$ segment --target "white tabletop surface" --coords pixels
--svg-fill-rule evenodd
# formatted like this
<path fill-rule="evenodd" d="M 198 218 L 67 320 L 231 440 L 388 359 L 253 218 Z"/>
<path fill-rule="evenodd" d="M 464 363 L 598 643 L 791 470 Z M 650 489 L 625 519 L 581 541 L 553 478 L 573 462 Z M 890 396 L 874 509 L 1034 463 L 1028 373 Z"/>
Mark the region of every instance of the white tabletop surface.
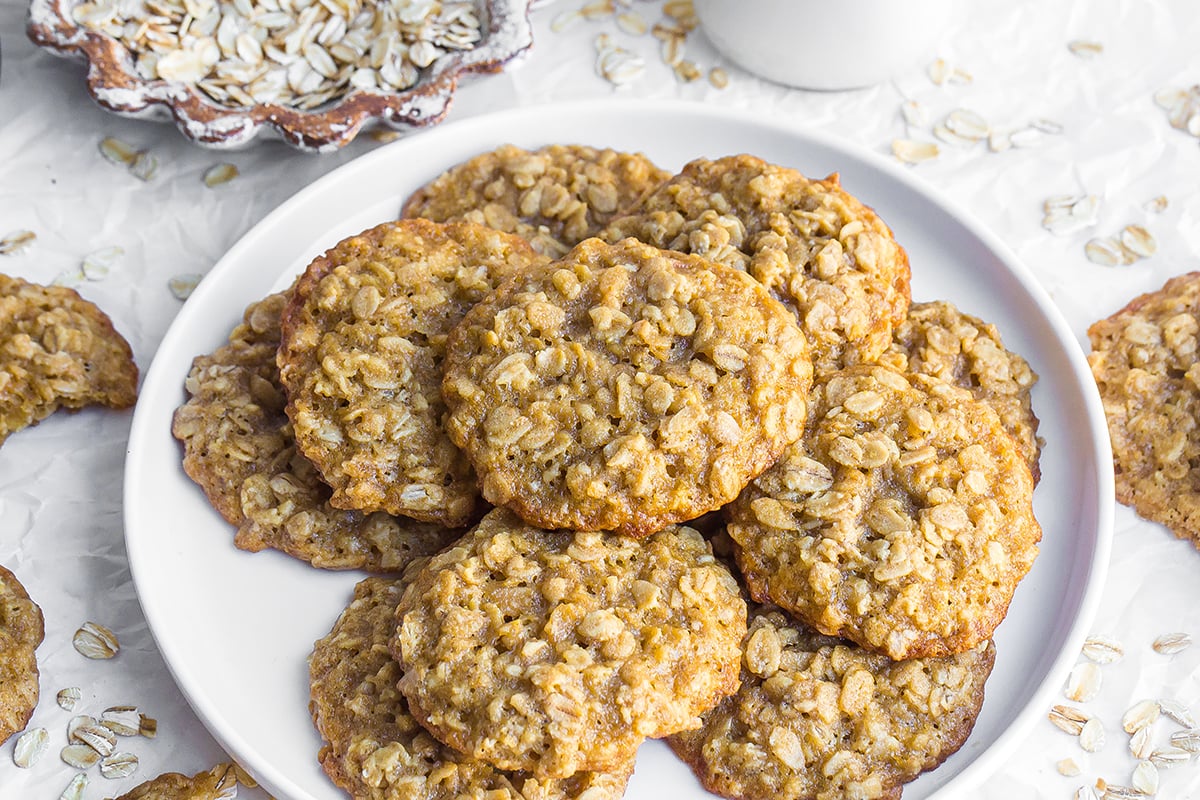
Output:
<path fill-rule="evenodd" d="M 973 109 L 996 130 L 1017 131 L 1040 119 L 1062 127 L 1031 145 L 993 153 L 984 142 L 966 147 L 942 143 L 938 157 L 911 167 L 915 174 L 982 221 L 1024 261 L 1056 302 L 1086 352 L 1088 325 L 1176 274 L 1200 268 L 1200 142 L 1172 126 L 1153 97 L 1160 89 L 1200 84 L 1200 10 L 1193 0 L 1059 0 L 1053 3 L 976 0 L 956 17 L 926 56 L 885 83 L 861 90 L 825 93 L 788 89 L 759 80 L 720 58 L 698 31 L 688 40 L 688 55 L 704 70 L 720 65 L 731 76 L 728 87 L 679 82 L 659 59 L 657 40 L 620 33 L 611 19 L 553 32 L 550 21 L 582 2 L 561 0 L 535 11 L 535 47 L 525 60 L 502 75 L 476 80 L 460 90 L 451 120 L 514 106 L 613 96 L 681 99 L 772 115 L 886 155 L 899 137 L 936 142 L 931 128 L 956 108 Z M 124 252 L 105 275 L 79 281 L 79 292 L 102 307 L 130 342 L 143 373 L 181 304 L 167 286 L 174 277 L 205 274 L 232 244 L 275 206 L 318 177 L 381 144 L 365 135 L 339 153 L 313 157 L 271 142 L 230 154 L 199 149 L 166 125 L 122 119 L 97 108 L 84 92 L 82 65 L 38 51 L 24 36 L 24 0 L 0 0 L 0 237 L 22 228 L 37 233 L 34 245 L 18 255 L 0 256 L 0 270 L 44 284 L 74 274 L 87 254 L 118 245 Z M 159 720 L 159 737 L 127 744 L 142 762 L 135 777 L 111 782 L 94 773 L 86 798 L 113 797 L 161 771 L 197 772 L 224 757 L 173 684 L 144 621 L 126 563 L 122 525 L 122 472 L 131 413 L 90 409 L 75 415 L 61 414 L 11 437 L 0 451 L 0 563 L 13 570 L 45 612 L 47 637 L 38 652 L 42 698 L 31 723 L 53 731 L 51 750 L 32 769 L 17 769 L 11 760 L 14 738 L 0 748 L 0 800 L 56 798 L 76 771 L 56 757 L 66 715 L 53 701 L 59 688 L 79 686 L 88 709 L 132 703 Z M 1200 552 L 1119 505 L 1107 584 L 1092 630 L 1122 643 L 1125 657 L 1103 667 L 1099 695 L 1080 706 L 1102 720 L 1108 732 L 1105 747 L 1091 754 L 1048 722 L 1040 722 L 975 795 L 986 798 L 1071 798 L 1084 783 L 1129 784 L 1135 762 L 1119 722 L 1127 707 L 1144 698 L 1177 700 L 1200 715 L 1200 645 L 1168 657 L 1152 650 L 1153 639 L 1170 631 L 1200 635 Z M 1132 222 L 1146 227 L 1157 241 L 1157 253 L 1128 266 L 1108 267 L 1087 261 L 1083 247 L 1090 238 L 1113 235 Z M 592 40 L 602 31 L 647 59 L 646 74 L 619 90 L 596 73 Z M 1101 200 L 1095 224 L 1064 236 L 1042 227 L 1043 203 L 1052 196 L 1091 194 Z M 156 155 L 159 173 L 147 183 L 103 159 L 96 145 L 110 135 Z M 71 647 L 71 634 L 88 619 L 108 626 L 120 636 L 122 652 L 112 661 L 87 661 Z M 1161 797 L 1200 797 L 1200 770 L 1194 761 L 1161 772 Z M 935 84 L 925 68 L 938 57 L 968 72 L 971 81 Z M 213 190 L 201 182 L 205 170 L 224 161 L 237 165 L 240 177 Z M 1100 55 L 1084 59 L 1067 47 L 1077 39 L 1102 44 Z M 900 114 L 905 101 L 917 102 L 929 121 L 913 126 Z M 632 7 L 651 22 L 659 20 L 661 3 L 635 2 Z M 1080 766 L 1079 776 L 1060 775 L 1056 763 L 1070 757 Z M 1173 725 L 1161 719 L 1153 733 L 1164 743 Z M 1149 212 L 1144 204 L 1162 195 L 1166 210 Z"/>

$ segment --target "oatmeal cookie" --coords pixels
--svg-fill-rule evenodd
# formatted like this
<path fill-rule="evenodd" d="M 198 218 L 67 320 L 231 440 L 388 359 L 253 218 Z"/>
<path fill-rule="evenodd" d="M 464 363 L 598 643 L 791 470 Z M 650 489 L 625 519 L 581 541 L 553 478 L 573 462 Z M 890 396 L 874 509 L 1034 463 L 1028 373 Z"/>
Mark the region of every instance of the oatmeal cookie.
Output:
<path fill-rule="evenodd" d="M 733 576 L 712 555 L 698 532 L 682 526 L 667 528 L 643 540 L 592 532 L 549 532 L 526 526 L 504 508 L 491 511 L 471 534 L 431 560 L 405 592 L 397 610 L 397 634 L 390 647 L 404 669 L 399 685 L 414 716 L 443 743 L 505 769 L 529 771 L 539 778 L 562 778 L 583 770 L 618 772 L 633 758 L 640 741 L 698 726 L 698 716 L 736 689 L 746 609 Z"/>
<path fill-rule="evenodd" d="M 1033 482 L 1029 469 L 994 411 L 962 389 L 925 375 L 903 375 L 885 367 L 862 365 L 819 379 L 814 387 L 810 422 L 804 436 L 770 469 L 749 485 L 730 509 L 729 533 L 737 545 L 737 561 L 756 601 L 779 604 L 822 633 L 843 637 L 897 660 L 962 653 L 988 639 L 1004 617 L 1017 584 L 1031 568 L 1042 533 L 1032 511 Z"/>
<path fill-rule="evenodd" d="M 899 800 L 903 784 L 944 761 L 961 747 L 970 733 L 983 702 L 984 686 L 994 663 L 994 645 L 989 641 L 958 655 L 896 662 L 845 641 L 815 634 L 774 608 L 753 610 L 744 649 L 741 688 L 704 717 L 704 727 L 672 736 L 668 741 L 674 751 L 689 764 L 707 790 L 739 800 L 846 798 Z"/>
<path fill-rule="evenodd" d="M 402 569 L 413 557 L 433 553 L 462 533 L 436 525 L 403 518 L 336 509 L 328 503 L 330 491 L 311 464 L 296 449 L 290 421 L 284 411 L 285 400 L 275 359 L 280 336 L 280 315 L 289 298 L 280 292 L 250 305 L 226 344 L 214 353 L 196 358 L 185 384 L 190 399 L 174 413 L 172 432 L 184 445 L 183 469 L 205 492 L 213 507 L 236 528 L 235 546 L 255 552 L 271 547 L 322 568 L 391 571 Z"/>
<path fill-rule="evenodd" d="M 233 800 L 237 795 L 238 782 L 235 766 L 226 763 L 218 765 L 209 770 L 198 773 L 193 776 L 187 776 L 180 773 L 164 773 L 151 780 L 142 783 L 115 800 Z"/>
<path fill-rule="evenodd" d="M 567 800 L 574 797 L 589 800 L 616 800 L 621 797 L 633 766 L 632 760 L 614 773 L 581 772 L 567 778 L 540 780 L 527 773 L 503 771 L 444 746 L 420 727 L 396 686 L 402 671 L 388 651 L 388 642 L 395 630 L 395 610 L 406 582 L 381 578 L 368 578 L 356 585 L 353 601 L 342 613 L 329 635 L 317 642 L 309 661 L 312 717 L 325 743 L 318 758 L 330 778 L 354 800 L 456 800 L 460 798 L 488 798 L 492 800 Z"/>
<path fill-rule="evenodd" d="M 1170 279 L 1160 290 L 1139 296 L 1109 318 L 1094 323 L 1088 330 L 1092 351 L 1088 358 L 1102 401 L 1112 442 L 1116 496 L 1121 503 L 1132 506 L 1142 517 L 1164 525 L 1176 535 L 1200 547 L 1200 398 L 1200 347 L 1200 272 L 1193 272 Z"/>
<path fill-rule="evenodd" d="M 691 256 L 665 252 L 630 239 L 611 246 L 592 238 L 577 246 L 567 257 L 510 281 L 469 312 L 449 340 L 442 391 L 449 408 L 448 434 L 471 458 L 487 501 L 509 507 L 531 524 L 547 529 L 608 530 L 631 536 L 646 535 L 673 522 L 695 518 L 732 500 L 748 480 L 763 470 L 802 432 L 812 369 L 802 333 L 786 310 L 744 273 Z"/>
<path fill-rule="evenodd" d="M 471 221 L 524 237 L 540 252 L 558 258 L 576 244 L 602 230 L 612 218 L 635 205 L 645 195 L 672 176 L 642 155 L 578 145 L 554 145 L 530 151 L 509 144 L 475 157 L 451 169 L 414 193 L 403 207 L 404 217 L 422 217 L 441 222 Z"/>
<path fill-rule="evenodd" d="M 39 697 L 38 670 L 35 651 L 44 638 L 44 624 L 41 610 L 29 597 L 25 589 L 11 572 L 0 565 L 0 743 L 17 732 L 23 730 L 31 717 Z"/>
<path fill-rule="evenodd" d="M 313 261 L 299 280 L 284 312 L 278 362 L 297 445 L 334 490 L 329 503 L 338 508 L 386 512 L 453 527 L 467 525 L 475 515 L 480 494 L 468 461 L 445 434 L 441 423 L 445 410 L 440 389 L 446 335 L 470 308 L 503 280 L 545 260 L 519 238 L 470 223 L 440 224 L 421 219 L 386 223 L 343 241 Z"/>
<path fill-rule="evenodd" d="M 890 345 L 893 326 L 902 323 L 910 299 L 908 258 L 877 214 L 841 188 L 836 174 L 819 181 L 746 154 L 713 160 L 697 159 L 650 195 L 628 216 L 618 219 L 599 235 L 611 242 L 630 236 L 657 246 L 693 253 L 749 272 L 796 314 L 809 342 L 818 375 L 848 365 L 873 361 Z"/>
<path fill-rule="evenodd" d="M 38 423 L 59 409 L 77 410 L 93 404 L 122 409 L 135 405 L 138 375 L 130 347 L 103 311 L 67 287 L 42 286 L 0 273 L 0 444 L 16 430 Z"/>
<path fill-rule="evenodd" d="M 893 345 L 880 357 L 879 362 L 900 371 L 928 374 L 964 388 L 996 410 L 1029 466 L 1035 482 L 1040 478 L 1039 455 L 1042 442 L 1037 435 L 1039 422 L 1032 409 L 1031 390 L 1038 378 L 1023 357 L 1006 349 L 995 326 L 960 311 L 948 301 L 913 303 L 905 321 L 895 329 Z"/>

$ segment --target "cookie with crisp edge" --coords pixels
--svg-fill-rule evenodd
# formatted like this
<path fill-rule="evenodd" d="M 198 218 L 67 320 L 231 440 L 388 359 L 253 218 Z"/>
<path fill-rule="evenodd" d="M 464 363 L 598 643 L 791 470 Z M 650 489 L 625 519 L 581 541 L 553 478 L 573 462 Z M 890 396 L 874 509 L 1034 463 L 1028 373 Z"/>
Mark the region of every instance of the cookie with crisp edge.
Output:
<path fill-rule="evenodd" d="M 837 173 L 816 181 L 792 170 L 743 153 L 714 160 L 697 159 L 647 197 L 629 214 L 615 220 L 599 236 L 609 242 L 631 236 L 659 247 L 691 253 L 749 272 L 795 313 L 809 341 L 817 375 L 845 366 L 871 362 L 890 345 L 893 326 L 902 323 L 910 298 L 910 269 L 907 255 L 877 213 L 842 188 Z"/>
<path fill-rule="evenodd" d="M 1116 313 L 1088 327 L 1092 352 L 1087 356 L 1102 402 L 1112 443 L 1116 500 L 1133 507 L 1141 517 L 1164 525 L 1176 535 L 1200 548 L 1200 493 L 1196 487 L 1200 470 L 1195 466 L 1200 447 L 1200 361 L 1200 272 L 1192 272 L 1170 278 L 1161 289 L 1137 296 Z"/>
<path fill-rule="evenodd" d="M 203 771 L 191 776 L 173 772 L 165 773 L 142 783 L 120 796 L 115 800 L 233 800 L 237 795 L 238 784 L 236 767 L 227 763 L 218 765 L 209 770 Z"/>
<path fill-rule="evenodd" d="M 32 715 L 39 698 L 39 674 L 35 651 L 44 639 L 44 622 L 41 610 L 30 598 L 26 590 L 12 572 L 0 566 L 0 742 L 4 742 L 15 733 L 24 729 Z"/>
<path fill-rule="evenodd" d="M 777 609 L 762 607 L 751 611 L 739 691 L 704 716 L 702 728 L 673 735 L 667 741 L 709 791 L 736 800 L 816 800 L 833 796 L 899 800 L 903 784 L 942 763 L 966 742 L 984 701 L 984 686 L 994 664 L 995 646 L 989 641 L 959 655 L 895 662 L 843 640 L 815 634 Z"/>
<path fill-rule="evenodd" d="M 424 217 L 438 222 L 471 221 L 526 238 L 538 251 L 556 258 L 583 240 L 597 234 L 610 220 L 632 207 L 649 192 L 672 176 L 639 153 L 627 153 L 583 145 L 553 144 L 531 151 L 509 144 L 458 164 L 416 191 L 404 204 L 403 217 Z"/>
<path fill-rule="evenodd" d="M 931 375 L 966 389 L 996 411 L 1026 460 L 1036 483 L 1040 478 L 1039 458 L 1042 441 L 1037 435 L 1039 421 L 1033 411 L 1031 391 L 1038 378 L 1024 358 L 1005 347 L 996 326 L 959 310 L 947 300 L 911 304 L 905 322 L 895 328 L 892 346 L 879 358 L 879 362 L 901 372 L 911 372 Z"/>
<path fill-rule="evenodd" d="M 470 223 L 439 224 L 422 219 L 387 222 L 344 240 L 313 261 L 298 280 L 283 314 L 278 362 L 297 445 L 334 490 L 329 503 L 338 508 L 403 515 L 452 527 L 464 526 L 477 516 L 479 490 L 469 462 L 443 432 L 442 359 L 447 334 L 469 309 L 503 281 L 545 261 L 521 238 Z"/>
<path fill-rule="evenodd" d="M 237 529 L 234 545 L 254 553 L 270 547 L 324 569 L 401 570 L 412 558 L 435 552 L 463 532 L 402 517 L 336 509 L 328 501 L 331 492 L 314 468 L 296 449 L 290 421 L 284 411 L 285 399 L 276 362 L 281 313 L 288 299 L 285 291 L 251 304 L 223 347 L 195 359 L 185 384 L 189 398 L 173 415 L 172 432 L 184 445 L 183 468 L 203 490 L 213 507 Z"/>
<path fill-rule="evenodd" d="M 842 637 L 897 660 L 962 652 L 986 641 L 1005 616 L 1015 588 L 1034 563 L 1042 533 L 1032 508 L 1033 481 L 1028 467 L 995 412 L 962 389 L 926 375 L 900 374 L 886 367 L 864 365 L 829 374 L 815 382 L 809 422 L 804 436 L 730 505 L 728 531 L 735 543 L 737 563 L 756 601 L 776 603 L 823 634 Z"/>
<path fill-rule="evenodd" d="M 621 797 L 633 768 L 632 761 L 613 773 L 582 772 L 566 778 L 540 780 L 527 773 L 503 771 L 444 746 L 418 725 L 396 686 L 402 672 L 388 650 L 388 642 L 395 630 L 395 610 L 406 583 L 403 579 L 367 578 L 355 586 L 353 600 L 339 617 L 329 634 L 317 642 L 309 659 L 311 714 L 324 742 L 319 754 L 320 764 L 336 785 L 355 800 L 398 800 L 415 797 L 427 800 L 455 800 L 461 797 L 487 797 L 496 800 L 616 800 Z"/>
<path fill-rule="evenodd" d="M 414 716 L 443 743 L 501 768 L 531 772 L 539 778 L 567 777 L 581 770 L 615 771 L 627 764 L 644 738 L 664 736 L 699 725 L 698 716 L 736 689 L 746 609 L 735 580 L 695 530 L 677 525 L 640 540 L 594 532 L 549 532 L 526 526 L 505 509 L 495 509 L 465 538 L 436 556 L 416 574 L 396 610 L 397 630 L 390 649 L 404 669 L 399 685 Z"/>
<path fill-rule="evenodd" d="M 138 373 L 129 344 L 114 328 L 110 318 L 97 306 L 68 287 L 40 285 L 0 273 L 0 444 L 16 430 L 38 423 L 60 408 L 75 411 L 94 404 L 124 410 L 136 402 Z"/>
<path fill-rule="evenodd" d="M 645 535 L 674 522 L 695 518 L 732 500 L 747 481 L 767 467 L 802 430 L 812 369 L 804 338 L 793 317 L 749 275 L 696 257 L 662 250 L 630 239 L 613 246 L 590 238 L 560 260 L 530 271 L 507 283 L 470 311 L 449 337 L 442 394 L 450 410 L 446 431 L 471 459 L 487 501 L 510 508 L 529 523 L 546 529 L 607 530 L 630 536 Z"/>

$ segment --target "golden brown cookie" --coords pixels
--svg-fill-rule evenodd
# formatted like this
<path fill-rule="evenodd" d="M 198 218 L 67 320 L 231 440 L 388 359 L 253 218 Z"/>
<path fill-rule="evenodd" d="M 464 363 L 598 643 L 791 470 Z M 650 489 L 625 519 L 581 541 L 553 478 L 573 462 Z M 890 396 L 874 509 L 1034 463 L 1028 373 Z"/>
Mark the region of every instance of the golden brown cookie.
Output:
<path fill-rule="evenodd" d="M 756 601 L 777 603 L 823 634 L 840 636 L 897 660 L 963 652 L 987 640 L 1004 617 L 1016 586 L 1032 566 L 1042 533 L 1032 511 L 1033 481 L 1027 466 L 995 412 L 964 390 L 925 375 L 903 375 L 885 367 L 863 365 L 825 376 L 814 384 L 810 421 L 804 436 L 730 506 L 728 533 L 737 544 L 737 561 Z"/>
<path fill-rule="evenodd" d="M 530 151 L 509 144 L 457 165 L 417 191 L 404 203 L 404 217 L 422 217 L 441 222 L 471 221 L 524 237 L 540 252 L 557 258 L 581 241 L 597 234 L 613 217 L 635 205 L 645 195 L 671 176 L 642 155 L 579 145 L 552 145 Z"/>
<path fill-rule="evenodd" d="M 204 491 L 215 509 L 238 530 L 234 542 L 239 548 L 255 552 L 272 547 L 318 567 L 334 569 L 362 568 L 377 571 L 401 570 L 413 557 L 433 553 L 462 533 L 441 526 L 378 513 L 370 514 L 333 508 L 328 501 L 330 491 L 311 464 L 296 449 L 290 421 L 284 411 L 285 400 L 276 363 L 281 311 L 288 301 L 286 293 L 278 293 L 250 305 L 226 344 L 211 355 L 196 357 L 186 382 L 189 400 L 174 413 L 172 433 L 184 443 L 184 470 Z"/>
<path fill-rule="evenodd" d="M 959 655 L 894 662 L 843 640 L 816 635 L 775 608 L 753 610 L 744 649 L 741 689 L 704 716 L 704 727 L 671 736 L 669 743 L 710 792 L 739 800 L 816 800 L 820 798 L 899 799 L 902 785 L 943 762 L 966 742 L 984 699 L 984 685 L 994 663 L 994 646 L 988 641 Z"/>
<path fill-rule="evenodd" d="M 953 304 L 945 301 L 912 304 L 905 321 L 896 328 L 892 345 L 878 361 L 899 371 L 927 374 L 966 389 L 996 411 L 1028 464 L 1036 484 L 1040 476 L 1039 461 L 1041 441 L 1037 435 L 1039 421 L 1032 409 L 1031 390 L 1038 378 L 1023 357 L 1006 349 L 995 326 L 958 310 Z"/>
<path fill-rule="evenodd" d="M 1200 271 L 1171 278 L 1160 290 L 1141 295 L 1110 317 L 1095 323 L 1088 330 L 1092 351 L 1088 358 L 1102 400 L 1112 443 L 1117 500 L 1134 508 L 1140 516 L 1165 525 L 1177 536 L 1200 546 L 1200 412 Z"/>
<path fill-rule="evenodd" d="M 610 242 L 630 236 L 660 247 L 693 253 L 749 272 L 796 314 L 808 340 L 818 375 L 844 366 L 873 361 L 890 345 L 893 326 L 902 323 L 909 301 L 910 271 L 907 256 L 877 214 L 841 188 L 837 174 L 815 181 L 797 172 L 745 154 L 715 160 L 697 159 L 646 198 L 630 215 L 615 220 L 600 236 Z"/>
<path fill-rule="evenodd" d="M 37 704 L 39 695 L 38 670 L 35 651 L 44 639 L 44 623 L 42 613 L 12 572 L 0 566 L 0 743 L 25 728 Z"/>
<path fill-rule="evenodd" d="M 630 239 L 612 246 L 591 238 L 562 259 L 510 281 L 470 311 L 449 339 L 442 392 L 450 411 L 446 427 L 451 438 L 468 453 L 488 502 L 509 507 L 529 523 L 546 529 L 609 530 L 637 537 L 674 522 L 694 518 L 733 499 L 749 479 L 766 468 L 802 430 L 812 369 L 802 333 L 785 309 L 744 273 L 691 256 L 665 252 Z"/>
<path fill-rule="evenodd" d="M 192 776 L 187 776 L 180 773 L 164 773 L 151 780 L 143 782 L 115 800 L 233 800 L 237 795 L 238 783 L 236 769 L 232 764 L 221 764 Z"/>
<path fill-rule="evenodd" d="M 453 527 L 469 524 L 478 508 L 479 492 L 469 462 L 444 433 L 442 420 L 445 410 L 440 388 L 446 335 L 468 309 L 504 280 L 546 260 L 520 238 L 470 223 L 440 224 L 421 219 L 385 223 L 343 241 L 312 262 L 298 282 L 284 313 L 278 359 L 297 445 L 334 490 L 329 503 L 338 508 L 388 512 Z"/>
<path fill-rule="evenodd" d="M 42 286 L 0 273 L 0 444 L 16 430 L 38 423 L 60 408 L 77 410 L 89 405 L 103 405 L 118 409 L 131 407 L 136 401 L 138 371 L 129 346 L 106 314 L 69 287 Z"/>
<path fill-rule="evenodd" d="M 745 604 L 730 572 L 715 560 L 701 536 L 689 527 L 670 527 L 642 540 L 591 532 L 549 532 L 526 526 L 504 509 L 491 511 L 472 533 L 434 558 L 416 575 L 397 609 L 398 630 L 391 649 L 405 671 L 399 682 L 413 715 L 444 744 L 505 769 L 529 771 L 539 778 L 566 777 L 582 770 L 619 771 L 629 762 L 644 737 L 659 737 L 698 725 L 698 716 L 736 689 L 741 639 L 745 632 Z"/>
<path fill-rule="evenodd" d="M 553 800 L 579 798 L 590 800 L 618 800 L 633 769 L 632 761 L 614 773 L 581 772 L 567 778 L 540 780 L 527 773 L 502 771 L 441 744 L 420 727 L 396 686 L 402 671 L 387 649 L 395 630 L 395 610 L 405 585 L 404 581 L 369 577 L 355 586 L 354 597 L 328 635 L 317 642 L 309 661 L 312 717 L 325 743 L 320 752 L 321 765 L 333 781 L 354 800 L 455 800 L 466 797 L 494 800 Z"/>

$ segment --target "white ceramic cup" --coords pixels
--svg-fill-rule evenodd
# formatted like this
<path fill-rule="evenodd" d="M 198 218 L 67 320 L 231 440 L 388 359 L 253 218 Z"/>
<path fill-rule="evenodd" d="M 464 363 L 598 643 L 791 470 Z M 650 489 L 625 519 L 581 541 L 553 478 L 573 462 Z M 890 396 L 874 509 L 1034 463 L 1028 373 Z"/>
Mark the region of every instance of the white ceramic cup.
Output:
<path fill-rule="evenodd" d="M 694 0 L 694 7 L 707 36 L 722 53 L 743 68 L 773 81 L 801 88 L 832 90 L 862 87 L 884 80 L 897 70 L 914 65 L 922 56 L 933 57 L 929 49 L 954 12 L 950 0 Z"/>

